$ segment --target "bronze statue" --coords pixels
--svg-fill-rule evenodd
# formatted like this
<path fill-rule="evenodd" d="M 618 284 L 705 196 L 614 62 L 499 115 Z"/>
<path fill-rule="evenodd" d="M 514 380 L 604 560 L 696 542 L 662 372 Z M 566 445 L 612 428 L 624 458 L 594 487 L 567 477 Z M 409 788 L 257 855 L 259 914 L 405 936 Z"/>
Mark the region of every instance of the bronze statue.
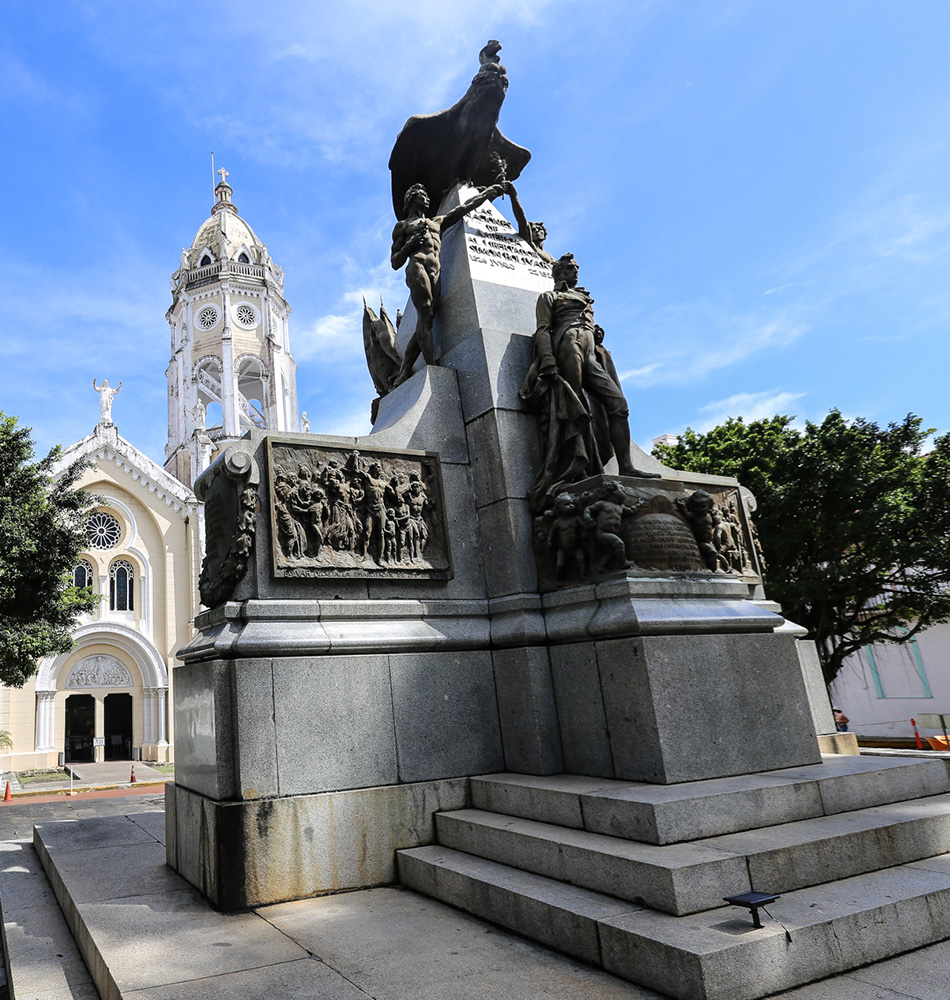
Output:
<path fill-rule="evenodd" d="M 621 475 L 655 479 L 658 474 L 639 471 L 632 465 L 627 403 L 616 379 L 610 375 L 596 356 L 592 298 L 578 283 L 578 266 L 572 254 L 564 254 L 553 266 L 554 290 L 540 294 L 537 304 L 537 327 L 534 337 L 534 358 L 519 394 L 538 413 L 543 447 L 543 464 L 530 497 L 536 509 L 540 509 L 551 492 L 603 472 L 606 459 L 598 447 L 592 415 L 594 404 L 604 408 L 607 441 L 616 457 Z"/>
<path fill-rule="evenodd" d="M 712 496 L 704 490 L 698 488 L 682 503 L 693 529 L 703 562 L 709 571 L 718 572 L 721 567 L 720 553 L 715 544 L 715 535 L 716 523 L 714 518 L 715 502 Z"/>
<path fill-rule="evenodd" d="M 598 569 L 603 570 L 623 568 L 627 565 L 625 541 L 621 536 L 623 516 L 628 505 L 623 485 L 617 481 L 608 481 L 600 492 L 599 498 L 585 508 L 583 513 L 584 521 L 592 528 L 598 557 Z"/>
<path fill-rule="evenodd" d="M 396 139 L 389 162 L 392 178 L 393 208 L 398 219 L 406 218 L 405 192 L 413 185 L 421 183 L 431 204 L 439 205 L 444 195 L 460 180 L 481 187 L 498 181 L 498 161 L 504 160 L 507 179 L 516 180 L 530 159 L 530 151 L 506 139 L 497 128 L 498 118 L 508 85 L 507 73 L 497 57 L 502 45 L 491 39 L 479 54 L 480 67 L 467 92 L 452 108 L 428 115 L 413 116 L 406 123 Z"/>
<path fill-rule="evenodd" d="M 399 368 L 400 360 L 395 342 L 396 332 L 381 300 L 380 305 L 380 312 L 378 316 L 366 303 L 364 297 L 363 328 L 363 343 L 368 369 L 379 397 L 386 395 Z"/>
<path fill-rule="evenodd" d="M 579 512 L 577 499 L 568 493 L 562 493 L 555 498 L 553 506 L 553 518 L 549 526 L 546 541 L 555 554 L 555 571 L 557 579 L 562 580 L 571 577 L 581 578 L 586 574 L 588 565 L 588 550 L 584 520 Z"/>
<path fill-rule="evenodd" d="M 528 221 L 516 190 L 512 186 L 508 192 L 510 196 L 512 211 L 518 224 L 518 234 L 550 268 L 554 266 L 555 258 L 544 249 L 544 243 L 547 237 L 547 232 L 544 223 L 539 221 Z M 506 164 L 502 164 L 502 169 L 506 169 Z"/>
<path fill-rule="evenodd" d="M 487 187 L 474 197 L 441 216 L 427 217 L 431 201 L 423 184 L 415 184 L 406 191 L 406 217 L 395 224 L 392 240 L 391 265 L 396 270 L 406 265 L 406 280 L 411 300 L 417 311 L 417 322 L 415 330 L 407 345 L 400 368 L 393 382 L 393 388 L 411 376 L 413 365 L 421 353 L 427 364 L 436 364 L 432 327 L 441 292 L 441 267 L 440 254 L 443 233 L 484 202 L 495 198 L 510 188 L 510 183 L 504 182 Z"/>

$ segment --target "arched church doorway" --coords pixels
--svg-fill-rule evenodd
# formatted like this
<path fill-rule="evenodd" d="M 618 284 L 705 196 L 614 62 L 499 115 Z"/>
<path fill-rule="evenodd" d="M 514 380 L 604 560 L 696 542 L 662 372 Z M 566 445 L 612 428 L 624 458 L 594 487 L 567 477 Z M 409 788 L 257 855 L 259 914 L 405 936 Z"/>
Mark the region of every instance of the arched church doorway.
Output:
<path fill-rule="evenodd" d="M 114 693 L 106 696 L 104 700 L 104 735 L 105 739 L 104 760 L 131 760 L 132 730 L 132 695 L 127 693 Z"/>
<path fill-rule="evenodd" d="M 95 702 L 92 695 L 83 694 L 67 696 L 65 710 L 65 753 L 67 762 L 92 762 L 94 758 L 93 740 L 95 721 Z"/>

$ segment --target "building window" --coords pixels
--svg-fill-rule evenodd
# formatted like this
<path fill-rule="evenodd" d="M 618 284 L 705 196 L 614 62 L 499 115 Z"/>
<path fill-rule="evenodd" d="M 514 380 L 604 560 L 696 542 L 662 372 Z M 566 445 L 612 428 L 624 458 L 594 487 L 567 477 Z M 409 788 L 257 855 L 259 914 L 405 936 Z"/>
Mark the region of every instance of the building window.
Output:
<path fill-rule="evenodd" d="M 118 560 L 110 567 L 110 610 L 117 611 L 134 611 L 134 568 L 127 560 Z"/>
<path fill-rule="evenodd" d="M 73 577 L 73 583 L 76 588 L 80 589 L 87 588 L 92 589 L 94 582 L 94 576 L 92 564 L 86 560 L 82 560 L 75 566 Z"/>
<path fill-rule="evenodd" d="M 933 697 L 925 667 L 916 639 L 911 639 L 901 644 L 887 643 L 864 647 L 860 652 L 868 666 L 876 696 L 880 699 L 916 699 Z"/>
<path fill-rule="evenodd" d="M 252 306 L 245 303 L 240 303 L 235 310 L 235 318 L 240 325 L 250 328 L 255 326 L 257 322 L 257 317 L 256 312 Z"/>
<path fill-rule="evenodd" d="M 210 330 L 218 323 L 218 311 L 215 306 L 209 305 L 200 310 L 197 316 L 197 325 L 204 330 Z"/>
<path fill-rule="evenodd" d="M 205 253 L 202 257 L 200 261 L 199 266 L 203 267 L 208 266 L 212 263 L 212 261 L 209 255 Z"/>
<path fill-rule="evenodd" d="M 114 547 L 118 542 L 121 536 L 121 527 L 118 521 L 113 515 L 100 511 L 91 515 L 86 523 L 86 536 L 89 546 L 94 549 L 103 550 Z"/>
<path fill-rule="evenodd" d="M 247 254 L 242 252 L 239 256 L 238 261 L 243 264 L 250 264 L 250 260 Z"/>

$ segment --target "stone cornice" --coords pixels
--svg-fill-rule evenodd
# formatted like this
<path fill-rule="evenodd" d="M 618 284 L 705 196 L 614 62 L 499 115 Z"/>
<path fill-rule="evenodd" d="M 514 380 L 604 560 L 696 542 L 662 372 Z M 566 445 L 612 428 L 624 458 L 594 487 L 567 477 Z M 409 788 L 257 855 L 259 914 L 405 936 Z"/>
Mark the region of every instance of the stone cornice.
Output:
<path fill-rule="evenodd" d="M 113 462 L 116 467 L 125 472 L 143 489 L 147 490 L 184 517 L 197 512 L 198 500 L 192 491 L 119 435 L 114 425 L 99 424 L 92 433 L 64 450 L 53 470 L 54 477 L 60 475 L 68 466 L 81 459 Z"/>

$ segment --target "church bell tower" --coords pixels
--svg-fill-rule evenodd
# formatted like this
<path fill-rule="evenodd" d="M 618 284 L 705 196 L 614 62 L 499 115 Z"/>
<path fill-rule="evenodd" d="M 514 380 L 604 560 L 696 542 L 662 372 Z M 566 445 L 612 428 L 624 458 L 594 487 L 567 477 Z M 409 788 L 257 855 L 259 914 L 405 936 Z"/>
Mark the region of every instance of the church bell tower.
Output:
<path fill-rule="evenodd" d="M 171 334 L 171 359 L 166 373 L 168 390 L 168 434 L 165 469 L 190 487 L 224 445 L 253 428 L 285 431 L 298 429 L 295 375 L 296 365 L 290 353 L 288 321 L 291 309 L 283 295 L 283 274 L 249 225 L 236 212 L 226 170 L 221 169 L 210 217 L 201 225 L 190 247 L 183 250 L 179 269 L 172 276 L 172 304 L 166 314 Z"/>

